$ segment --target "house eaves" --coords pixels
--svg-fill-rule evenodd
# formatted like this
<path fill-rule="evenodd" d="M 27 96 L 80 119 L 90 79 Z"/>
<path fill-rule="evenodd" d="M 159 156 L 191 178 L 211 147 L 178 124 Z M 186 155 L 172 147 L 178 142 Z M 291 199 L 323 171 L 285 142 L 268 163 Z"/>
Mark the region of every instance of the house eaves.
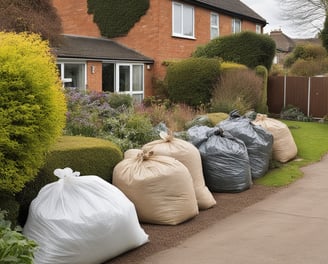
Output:
<path fill-rule="evenodd" d="M 73 35 L 62 35 L 61 41 L 57 46 L 53 48 L 53 52 L 55 53 L 58 58 L 72 58 L 94 60 L 134 61 L 146 63 L 154 63 L 154 60 L 139 53 L 116 42 L 105 38 L 101 38 L 89 37 Z"/>
<path fill-rule="evenodd" d="M 192 4 L 197 5 L 207 9 L 215 11 L 219 13 L 227 14 L 227 15 L 241 19 L 246 19 L 264 26 L 269 23 L 267 23 L 267 21 L 253 10 L 239 0 L 185 0 L 183 1 Z"/>

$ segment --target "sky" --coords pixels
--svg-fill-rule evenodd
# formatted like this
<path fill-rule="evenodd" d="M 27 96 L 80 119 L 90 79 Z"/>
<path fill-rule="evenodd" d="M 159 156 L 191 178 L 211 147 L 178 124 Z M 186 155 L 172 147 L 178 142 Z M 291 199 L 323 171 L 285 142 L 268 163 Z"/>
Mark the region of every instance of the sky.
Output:
<path fill-rule="evenodd" d="M 283 33 L 292 38 L 312 38 L 315 34 L 312 32 L 304 30 L 303 31 L 299 28 L 294 27 L 291 21 L 287 21 L 282 19 L 283 12 L 280 6 L 279 1 L 275 0 L 240 0 L 245 4 L 266 20 L 268 23 L 264 28 L 264 33 L 270 33 L 271 30 L 281 29 Z"/>

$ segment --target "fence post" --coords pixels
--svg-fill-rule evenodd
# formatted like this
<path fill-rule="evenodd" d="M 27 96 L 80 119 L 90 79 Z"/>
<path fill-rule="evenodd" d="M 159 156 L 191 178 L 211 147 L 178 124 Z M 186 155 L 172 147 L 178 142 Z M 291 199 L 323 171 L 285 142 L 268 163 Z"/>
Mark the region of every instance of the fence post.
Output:
<path fill-rule="evenodd" d="M 284 78 L 284 93 L 283 104 L 283 108 L 287 107 L 286 106 L 286 92 L 287 86 L 286 81 L 287 83 L 287 77 L 285 73 Z"/>
<path fill-rule="evenodd" d="M 311 97 L 310 99 L 311 95 L 311 77 L 309 77 L 308 80 L 308 88 L 307 103 L 307 116 L 310 116 L 310 101 Z"/>

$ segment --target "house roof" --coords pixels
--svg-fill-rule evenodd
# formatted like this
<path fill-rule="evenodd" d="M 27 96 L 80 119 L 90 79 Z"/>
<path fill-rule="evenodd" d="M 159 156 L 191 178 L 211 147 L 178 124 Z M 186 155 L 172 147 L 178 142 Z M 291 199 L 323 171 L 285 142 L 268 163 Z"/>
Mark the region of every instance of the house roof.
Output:
<path fill-rule="evenodd" d="M 62 35 L 61 41 L 59 45 L 53 49 L 57 57 L 64 58 L 79 58 L 84 59 L 107 60 L 130 61 L 138 61 L 148 63 L 153 63 L 154 60 L 139 53 L 116 42 L 112 40 L 101 38 L 89 37 L 73 35 Z"/>
<path fill-rule="evenodd" d="M 281 52 L 291 52 L 295 46 L 295 43 L 293 39 L 292 39 L 286 35 L 280 30 L 275 30 L 270 32 L 270 36 L 274 41 L 276 45 L 276 49 Z"/>
<path fill-rule="evenodd" d="M 264 26 L 267 24 L 267 21 L 253 10 L 245 4 L 239 0 L 189 0 L 188 2 L 200 5 L 205 7 L 206 8 L 233 16 L 240 18 L 246 18 L 251 21 L 258 23 Z"/>

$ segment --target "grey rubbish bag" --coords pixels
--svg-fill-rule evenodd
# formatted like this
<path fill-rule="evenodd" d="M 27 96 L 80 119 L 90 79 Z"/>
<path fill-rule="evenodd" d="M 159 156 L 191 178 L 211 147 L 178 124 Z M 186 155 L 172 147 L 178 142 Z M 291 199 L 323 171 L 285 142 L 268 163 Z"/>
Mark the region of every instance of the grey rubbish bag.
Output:
<path fill-rule="evenodd" d="M 268 170 L 272 154 L 273 138 L 272 134 L 260 126 L 252 124 L 252 120 L 246 117 L 242 117 L 235 112 L 233 112 L 228 119 L 220 122 L 217 126 L 225 131 L 229 132 L 232 136 L 237 138 L 243 141 L 246 145 L 250 161 L 252 178 L 255 179 L 259 178 L 265 175 Z"/>
<path fill-rule="evenodd" d="M 247 149 L 243 141 L 233 137 L 232 135 L 218 128 L 210 128 L 203 126 L 197 126 L 189 129 L 188 133 L 193 142 L 198 144 L 198 147 L 201 155 L 205 180 L 206 184 L 211 191 L 216 192 L 241 192 L 251 187 L 252 183 L 251 171 Z M 199 136 L 199 140 L 195 139 Z"/>

